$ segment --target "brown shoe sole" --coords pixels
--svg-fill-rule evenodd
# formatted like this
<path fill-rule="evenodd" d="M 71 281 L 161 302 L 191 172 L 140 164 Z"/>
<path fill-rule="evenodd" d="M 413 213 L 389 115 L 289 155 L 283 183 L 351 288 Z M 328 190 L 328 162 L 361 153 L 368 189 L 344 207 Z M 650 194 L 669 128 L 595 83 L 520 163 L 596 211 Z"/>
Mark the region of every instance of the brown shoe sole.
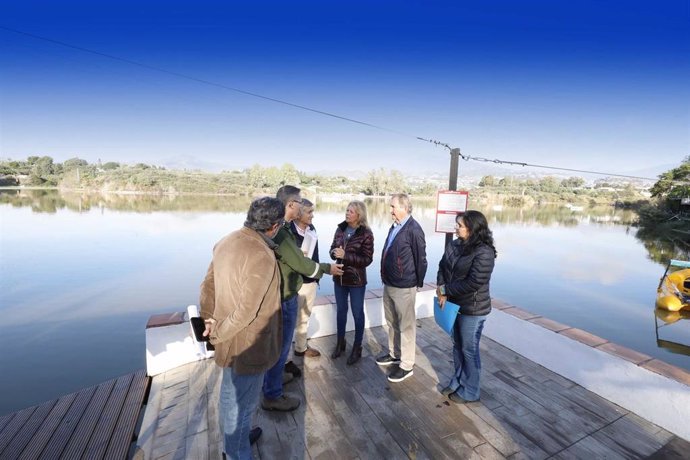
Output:
<path fill-rule="evenodd" d="M 307 348 L 304 352 L 300 352 L 296 351 L 294 353 L 295 356 L 302 357 L 318 357 L 322 355 L 319 351 L 312 348 Z"/>

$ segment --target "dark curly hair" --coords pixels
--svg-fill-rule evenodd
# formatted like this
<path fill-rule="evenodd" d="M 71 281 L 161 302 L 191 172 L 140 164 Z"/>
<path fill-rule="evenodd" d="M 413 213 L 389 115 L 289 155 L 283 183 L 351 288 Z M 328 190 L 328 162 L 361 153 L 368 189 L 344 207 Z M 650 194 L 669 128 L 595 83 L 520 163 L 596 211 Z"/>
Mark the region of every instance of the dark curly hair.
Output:
<path fill-rule="evenodd" d="M 494 243 L 492 232 L 489 228 L 486 217 L 480 212 L 475 210 L 470 210 L 463 213 L 459 213 L 456 217 L 456 222 L 462 220 L 470 235 L 463 245 L 463 253 L 471 253 L 482 243 L 486 244 L 492 248 L 494 253 L 494 256 L 497 257 L 497 252 Z"/>
<path fill-rule="evenodd" d="M 270 230 L 273 225 L 282 222 L 285 214 L 285 207 L 279 199 L 270 197 L 264 197 L 253 200 L 250 205 L 244 225 L 249 228 L 253 229 L 260 232 L 265 232 Z"/>

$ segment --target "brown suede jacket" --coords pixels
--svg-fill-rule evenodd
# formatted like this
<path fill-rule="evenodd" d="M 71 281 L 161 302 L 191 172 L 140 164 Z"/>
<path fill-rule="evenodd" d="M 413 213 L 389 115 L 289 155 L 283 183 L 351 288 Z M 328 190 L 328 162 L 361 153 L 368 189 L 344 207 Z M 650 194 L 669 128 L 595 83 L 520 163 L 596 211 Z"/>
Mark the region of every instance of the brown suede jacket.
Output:
<path fill-rule="evenodd" d="M 253 229 L 244 227 L 219 241 L 213 249 L 213 258 L 201 287 L 200 303 L 201 307 L 201 316 L 205 319 L 213 318 L 217 321 L 211 333 L 210 341 L 215 347 L 215 363 L 222 367 L 233 367 L 238 374 L 257 374 L 271 368 L 279 358 L 282 340 L 282 327 L 280 286 L 281 278 L 274 250 L 275 244 L 269 239 Z"/>

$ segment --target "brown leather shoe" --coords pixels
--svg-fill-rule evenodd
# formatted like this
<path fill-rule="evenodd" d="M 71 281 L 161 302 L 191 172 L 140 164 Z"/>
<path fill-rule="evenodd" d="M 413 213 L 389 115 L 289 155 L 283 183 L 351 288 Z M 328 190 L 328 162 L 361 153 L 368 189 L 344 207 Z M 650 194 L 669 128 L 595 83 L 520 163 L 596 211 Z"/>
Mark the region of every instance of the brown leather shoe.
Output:
<path fill-rule="evenodd" d="M 294 351 L 294 355 L 300 357 L 307 357 L 309 358 L 318 357 L 322 354 L 319 351 L 313 348 L 309 347 L 305 350 L 306 351 L 300 352 L 296 350 Z"/>

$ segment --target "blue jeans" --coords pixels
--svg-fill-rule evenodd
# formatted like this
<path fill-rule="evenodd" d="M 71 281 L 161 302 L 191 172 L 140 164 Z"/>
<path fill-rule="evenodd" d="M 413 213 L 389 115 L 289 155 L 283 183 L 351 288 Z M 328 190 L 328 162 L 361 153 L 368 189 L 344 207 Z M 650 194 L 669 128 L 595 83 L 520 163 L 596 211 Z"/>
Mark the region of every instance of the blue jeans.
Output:
<path fill-rule="evenodd" d="M 277 363 L 265 373 L 263 387 L 263 393 L 265 398 L 270 399 L 277 399 L 283 395 L 283 390 L 282 377 L 284 368 L 293 338 L 298 307 L 298 300 L 296 295 L 289 299 L 281 302 L 282 318 L 282 344 L 281 353 Z"/>
<path fill-rule="evenodd" d="M 354 345 L 358 346 L 362 344 L 365 320 L 364 309 L 364 299 L 366 286 L 355 287 L 341 286 L 334 282 L 334 293 L 336 298 L 337 314 L 337 337 L 340 338 L 344 337 L 346 328 L 348 307 L 348 296 L 349 294 L 351 308 L 355 326 L 355 334 Z"/>
<path fill-rule="evenodd" d="M 479 345 L 484 323 L 488 315 L 476 316 L 459 314 L 454 324 L 453 333 L 454 342 L 453 353 L 455 371 L 448 386 L 455 391 L 457 395 L 468 401 L 474 401 L 480 399 L 480 385 L 481 363 Z"/>
<path fill-rule="evenodd" d="M 263 373 L 248 375 L 237 375 L 232 367 L 223 368 L 222 381 L 220 389 L 219 408 L 219 421 L 221 432 L 224 438 L 224 451 L 228 459 L 252 459 L 252 454 L 249 439 L 252 417 L 258 405 Z"/>

